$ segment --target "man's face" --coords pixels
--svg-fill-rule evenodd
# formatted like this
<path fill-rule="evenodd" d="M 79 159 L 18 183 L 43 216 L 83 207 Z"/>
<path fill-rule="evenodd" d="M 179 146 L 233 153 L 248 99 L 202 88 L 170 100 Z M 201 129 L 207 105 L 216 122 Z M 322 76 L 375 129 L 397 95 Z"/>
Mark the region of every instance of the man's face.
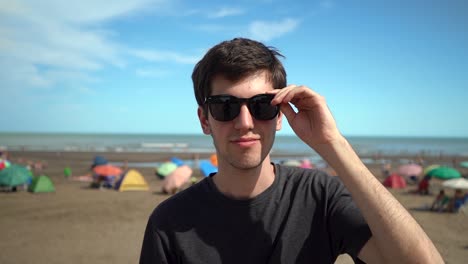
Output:
<path fill-rule="evenodd" d="M 276 131 L 281 129 L 281 114 L 271 120 L 264 121 L 255 119 L 250 113 L 245 102 L 241 107 L 239 115 L 231 121 L 216 121 L 208 110 L 206 118 L 203 113 L 203 109 L 199 106 L 198 114 L 202 127 L 204 133 L 212 136 L 217 152 L 219 167 L 229 167 L 239 169 L 248 169 L 258 167 L 263 161 L 270 162 L 269 159 L 265 160 L 271 149 L 273 144 Z M 256 95 L 265 93 L 266 91 L 273 90 L 272 84 L 268 82 L 265 73 L 263 72 L 250 76 L 238 82 L 233 83 L 222 77 L 215 78 L 212 82 L 212 95 L 231 95 L 240 98 L 250 98 Z"/>

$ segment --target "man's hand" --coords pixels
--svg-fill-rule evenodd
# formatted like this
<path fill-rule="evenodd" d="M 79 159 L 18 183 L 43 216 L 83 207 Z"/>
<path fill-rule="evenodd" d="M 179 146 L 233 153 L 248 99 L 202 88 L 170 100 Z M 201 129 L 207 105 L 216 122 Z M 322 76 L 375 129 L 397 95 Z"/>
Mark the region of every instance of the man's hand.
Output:
<path fill-rule="evenodd" d="M 282 89 L 275 89 L 269 93 L 276 95 L 272 102 L 273 105 L 280 105 L 282 113 L 285 115 L 291 127 L 298 137 L 311 147 L 315 149 L 321 145 L 331 143 L 342 137 L 337 127 L 334 119 L 325 101 L 324 97 L 305 86 L 290 85 Z M 296 113 L 289 103 L 293 104 L 297 109 Z"/>

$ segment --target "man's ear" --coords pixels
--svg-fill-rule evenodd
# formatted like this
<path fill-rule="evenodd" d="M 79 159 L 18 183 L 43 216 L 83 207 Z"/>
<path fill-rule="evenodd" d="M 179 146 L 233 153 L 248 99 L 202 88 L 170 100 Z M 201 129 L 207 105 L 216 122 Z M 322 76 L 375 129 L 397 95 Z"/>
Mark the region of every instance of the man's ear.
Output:
<path fill-rule="evenodd" d="M 279 111 L 278 116 L 276 122 L 276 131 L 277 131 L 281 130 L 282 126 L 282 119 L 283 115 L 281 111 Z"/>
<path fill-rule="evenodd" d="M 205 135 L 209 135 L 211 134 L 211 130 L 210 125 L 208 121 L 208 116 L 205 116 L 205 113 L 202 107 L 200 106 L 199 105 L 197 112 L 198 116 L 202 129 L 202 130 Z"/>

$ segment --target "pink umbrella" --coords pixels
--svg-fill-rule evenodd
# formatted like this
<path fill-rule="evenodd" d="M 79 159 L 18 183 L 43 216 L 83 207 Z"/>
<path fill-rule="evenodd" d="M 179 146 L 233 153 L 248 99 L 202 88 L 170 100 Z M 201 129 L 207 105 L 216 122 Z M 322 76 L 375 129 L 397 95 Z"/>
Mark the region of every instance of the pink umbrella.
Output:
<path fill-rule="evenodd" d="M 410 176 L 417 176 L 422 173 L 423 169 L 420 165 L 412 163 L 410 164 L 401 165 L 398 169 L 398 173 L 403 176 L 409 177 Z"/>

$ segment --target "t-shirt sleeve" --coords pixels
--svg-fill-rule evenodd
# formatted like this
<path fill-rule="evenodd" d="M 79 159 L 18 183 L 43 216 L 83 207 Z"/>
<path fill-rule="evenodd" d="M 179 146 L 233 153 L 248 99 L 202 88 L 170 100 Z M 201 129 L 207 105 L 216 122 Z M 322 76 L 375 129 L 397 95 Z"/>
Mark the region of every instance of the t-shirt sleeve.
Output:
<path fill-rule="evenodd" d="M 167 245 L 162 238 L 160 234 L 156 231 L 154 227 L 152 218 L 150 216 L 145 232 L 141 251 L 139 263 L 142 264 L 147 264 L 160 263 L 164 264 L 171 263 L 169 260 L 170 252 Z"/>
<path fill-rule="evenodd" d="M 352 199 L 351 195 L 338 177 L 331 178 L 327 185 L 327 195 L 328 224 L 331 243 L 334 252 L 340 254 L 349 254 L 358 264 L 357 256 L 362 248 L 370 238 L 372 234 L 367 223 L 363 217 L 361 212 Z"/>

